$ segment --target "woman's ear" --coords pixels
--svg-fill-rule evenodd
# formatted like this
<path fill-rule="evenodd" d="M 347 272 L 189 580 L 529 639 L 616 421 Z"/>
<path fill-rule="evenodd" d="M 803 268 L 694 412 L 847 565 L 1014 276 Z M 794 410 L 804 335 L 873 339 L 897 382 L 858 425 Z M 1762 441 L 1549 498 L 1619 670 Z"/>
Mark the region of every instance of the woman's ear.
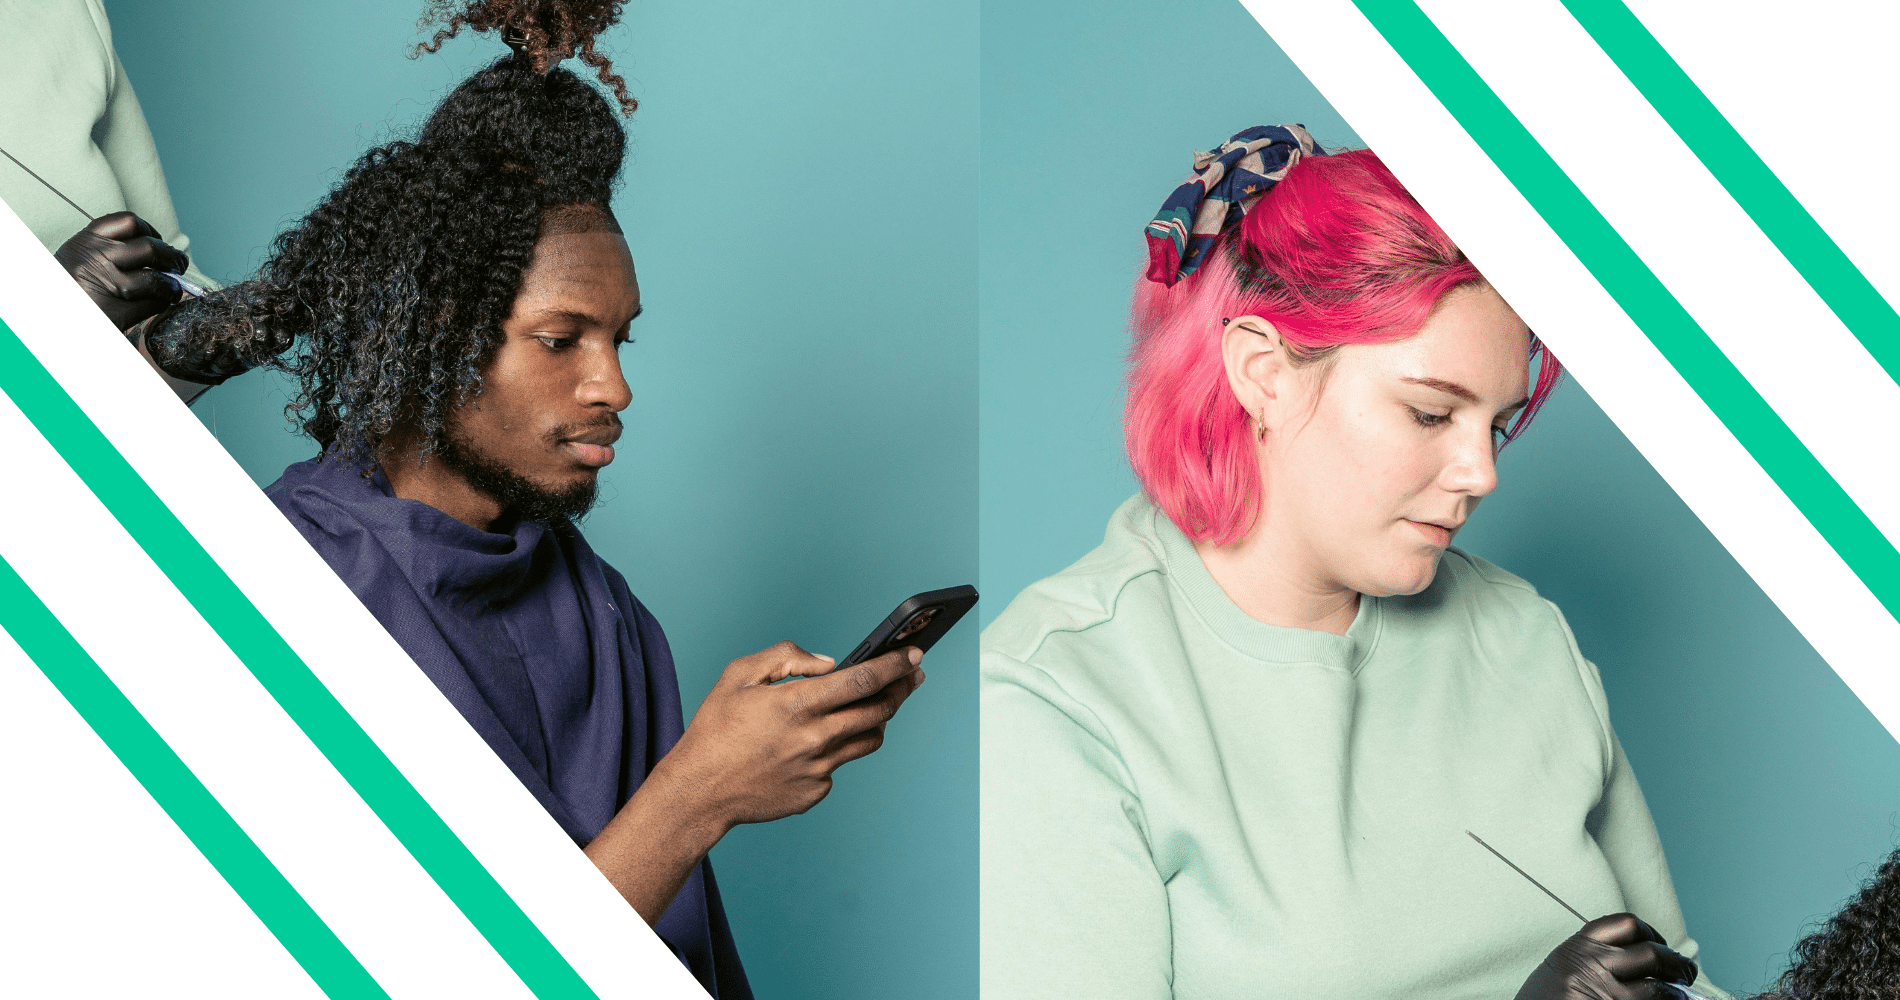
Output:
<path fill-rule="evenodd" d="M 1284 344 L 1277 328 L 1259 316 L 1251 314 L 1223 319 L 1222 354 L 1230 387 L 1237 400 L 1250 416 L 1270 430 L 1278 424 L 1281 399 L 1285 394 L 1290 366 Z"/>

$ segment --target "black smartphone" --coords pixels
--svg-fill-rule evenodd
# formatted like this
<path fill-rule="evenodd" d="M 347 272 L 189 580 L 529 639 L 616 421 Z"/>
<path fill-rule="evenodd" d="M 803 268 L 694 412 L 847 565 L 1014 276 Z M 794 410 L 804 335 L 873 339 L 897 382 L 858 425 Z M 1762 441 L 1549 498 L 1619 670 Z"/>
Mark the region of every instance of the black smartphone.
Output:
<path fill-rule="evenodd" d="M 977 602 L 978 594 L 974 587 L 965 585 L 915 595 L 902 603 L 848 656 L 839 663 L 839 668 L 848 667 L 907 646 L 914 646 L 925 652 L 965 615 Z"/>

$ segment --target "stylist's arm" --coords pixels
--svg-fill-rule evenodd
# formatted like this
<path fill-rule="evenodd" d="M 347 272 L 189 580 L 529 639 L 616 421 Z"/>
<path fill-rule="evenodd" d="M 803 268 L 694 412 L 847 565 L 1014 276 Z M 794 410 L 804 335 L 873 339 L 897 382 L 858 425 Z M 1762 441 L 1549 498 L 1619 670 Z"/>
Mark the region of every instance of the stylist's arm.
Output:
<path fill-rule="evenodd" d="M 1516 1000 L 1672 1000 L 1676 995 L 1664 985 L 1665 981 L 1688 985 L 1696 979 L 1697 965 L 1667 947 L 1661 934 L 1630 913 L 1618 913 L 1594 919 L 1552 951 L 1518 991 Z"/>
<path fill-rule="evenodd" d="M 630 800 L 584 851 L 649 925 L 657 921 L 700 859 L 733 827 L 803 813 L 830 793 L 834 769 L 880 748 L 885 725 L 924 678 L 917 648 L 905 648 L 840 671 L 830 657 L 811 654 L 788 641 L 730 663 L 675 747 L 663 757 Z M 774 683 L 794 676 L 803 679 L 787 684 Z"/>

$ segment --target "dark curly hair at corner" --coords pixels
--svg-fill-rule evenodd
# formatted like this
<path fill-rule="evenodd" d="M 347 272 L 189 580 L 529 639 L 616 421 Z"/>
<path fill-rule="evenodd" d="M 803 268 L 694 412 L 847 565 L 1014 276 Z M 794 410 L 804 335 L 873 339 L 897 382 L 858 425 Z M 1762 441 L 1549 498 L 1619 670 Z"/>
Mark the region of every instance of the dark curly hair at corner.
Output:
<path fill-rule="evenodd" d="M 477 31 L 517 32 L 527 40 L 523 51 L 538 73 L 546 73 L 551 66 L 572 53 L 597 71 L 598 79 L 613 92 L 624 113 L 631 116 L 638 102 L 629 94 L 623 78 L 612 71 L 611 60 L 595 50 L 595 38 L 618 21 L 624 0 L 430 0 L 420 24 L 447 22 L 427 43 L 418 44 L 412 54 L 435 52 L 465 26 Z"/>
<path fill-rule="evenodd" d="M 1900 850 L 1887 858 L 1870 881 L 1819 931 L 1805 938 L 1793 950 L 1794 965 L 1777 981 L 1775 991 L 1762 995 L 1755 1000 L 1892 1000 L 1900 996 Z"/>
<path fill-rule="evenodd" d="M 607 207 L 623 158 L 625 135 L 608 101 L 592 85 L 564 69 L 542 75 L 524 54 L 501 59 L 467 79 L 441 102 L 414 141 L 395 141 L 366 152 L 309 215 L 278 236 L 256 279 L 216 292 L 155 323 L 145 342 L 162 366 L 168 357 L 220 355 L 229 373 L 264 364 L 297 376 L 302 389 L 287 410 L 302 431 L 354 461 L 373 458 L 394 427 L 419 430 L 424 454 L 441 447 L 446 417 L 480 390 L 482 370 L 495 351 L 537 237 L 550 210 L 577 205 Z"/>

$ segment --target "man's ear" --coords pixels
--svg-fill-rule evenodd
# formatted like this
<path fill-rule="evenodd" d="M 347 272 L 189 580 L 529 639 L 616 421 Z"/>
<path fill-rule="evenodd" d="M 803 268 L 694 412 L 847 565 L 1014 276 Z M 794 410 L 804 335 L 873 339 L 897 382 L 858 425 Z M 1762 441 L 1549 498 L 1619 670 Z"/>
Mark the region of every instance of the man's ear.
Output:
<path fill-rule="evenodd" d="M 1221 347 L 1230 389 L 1245 411 L 1256 421 L 1262 421 L 1268 430 L 1276 428 L 1283 420 L 1282 404 L 1291 370 L 1285 345 L 1277 328 L 1259 316 L 1252 314 L 1224 319 Z"/>

